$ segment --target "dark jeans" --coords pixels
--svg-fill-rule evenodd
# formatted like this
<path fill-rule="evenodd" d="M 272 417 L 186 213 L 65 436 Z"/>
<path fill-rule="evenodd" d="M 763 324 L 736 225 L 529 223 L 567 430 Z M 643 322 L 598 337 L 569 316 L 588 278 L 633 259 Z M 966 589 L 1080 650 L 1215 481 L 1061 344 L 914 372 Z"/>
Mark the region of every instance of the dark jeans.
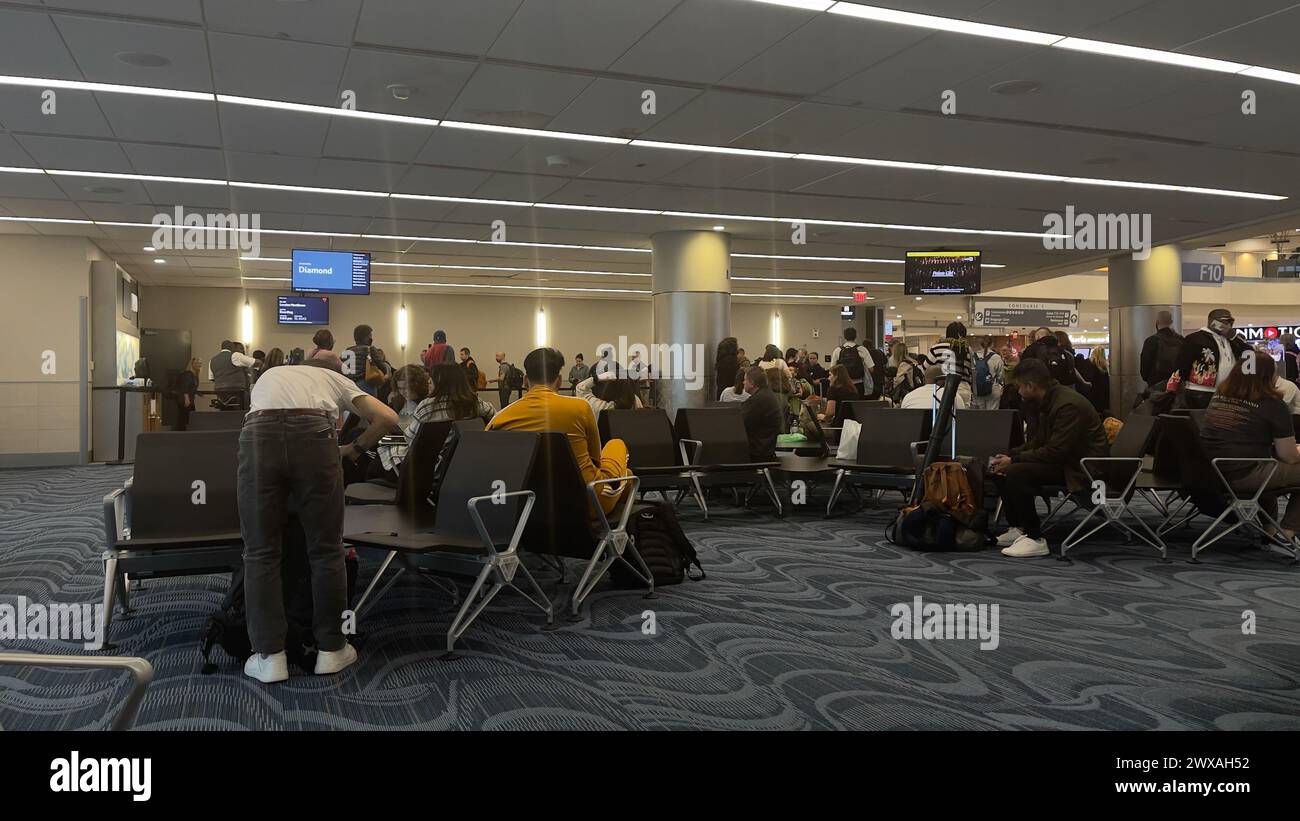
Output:
<path fill-rule="evenodd" d="M 509 404 L 511 395 L 513 393 L 518 393 L 521 398 L 523 394 L 523 390 L 518 388 L 502 387 L 499 390 L 500 409 L 504 409 Z"/>
<path fill-rule="evenodd" d="M 1064 485 L 1064 465 L 1041 463 L 1014 463 L 1007 467 L 1005 475 L 995 477 L 996 486 L 1003 501 L 1003 511 L 1009 525 L 1021 529 L 1029 538 L 1042 539 L 1040 519 L 1036 507 L 1036 498 L 1044 493 L 1041 488 L 1046 485 Z"/>
<path fill-rule="evenodd" d="M 330 651 L 342 650 L 345 642 L 342 632 L 342 613 L 346 606 L 346 571 L 342 535 L 344 506 L 341 462 L 333 422 L 322 416 L 276 415 L 247 419 L 240 433 L 238 476 L 238 505 L 243 539 L 247 620 L 252 649 L 267 656 L 283 650 L 287 628 L 281 578 L 281 535 L 290 502 L 302 521 L 312 580 L 314 622 L 313 631 L 318 648 Z"/>

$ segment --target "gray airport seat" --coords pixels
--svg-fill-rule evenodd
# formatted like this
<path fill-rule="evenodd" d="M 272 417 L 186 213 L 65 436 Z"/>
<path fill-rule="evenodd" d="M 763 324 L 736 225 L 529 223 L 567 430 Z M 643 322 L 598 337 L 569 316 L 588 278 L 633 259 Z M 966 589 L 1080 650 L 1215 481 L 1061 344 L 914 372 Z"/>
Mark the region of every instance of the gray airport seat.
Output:
<path fill-rule="evenodd" d="M 405 556 L 413 566 L 457 575 L 471 575 L 475 580 L 446 633 L 446 658 L 454 657 L 455 643 L 501 590 L 510 587 L 546 614 L 548 627 L 553 624 L 553 606 L 518 555 L 520 541 L 533 509 L 536 493 L 525 489 L 536 457 L 539 434 L 519 432 L 470 432 L 460 435 L 439 491 L 433 522 L 427 529 L 346 532 L 344 543 L 389 551 L 389 556 L 380 574 L 395 555 Z M 516 574 L 522 574 L 534 596 L 515 585 Z"/>
<path fill-rule="evenodd" d="M 917 453 L 918 446 L 925 444 L 932 411 L 923 409 L 898 409 L 878 406 L 855 409 L 860 426 L 856 459 L 851 462 L 834 459 L 827 465 L 837 473 L 825 514 L 830 515 L 844 489 L 860 486 L 883 490 L 909 491 L 915 485 L 919 460 Z"/>
<path fill-rule="evenodd" d="M 129 612 L 128 579 L 229 572 L 240 565 L 242 546 L 236 491 L 239 430 L 141 433 L 137 438 L 133 476 L 121 487 L 103 498 L 105 536 L 103 604 L 106 642 L 114 606 L 120 598 L 124 610 Z"/>

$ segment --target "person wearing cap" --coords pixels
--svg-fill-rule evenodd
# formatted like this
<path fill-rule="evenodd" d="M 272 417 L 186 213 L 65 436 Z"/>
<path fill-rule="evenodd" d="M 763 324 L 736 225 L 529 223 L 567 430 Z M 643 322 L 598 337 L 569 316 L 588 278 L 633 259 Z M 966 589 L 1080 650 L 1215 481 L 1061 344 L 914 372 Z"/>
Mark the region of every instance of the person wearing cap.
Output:
<path fill-rule="evenodd" d="M 1234 325 L 1235 321 L 1229 309 L 1219 308 L 1209 312 L 1206 326 L 1186 336 L 1182 343 L 1177 370 L 1170 378 L 1169 390 L 1180 391 L 1180 407 L 1196 409 L 1206 408 L 1219 385 L 1224 382 L 1243 353 L 1248 350 L 1248 345 L 1238 338 Z"/>
<path fill-rule="evenodd" d="M 342 458 L 353 459 L 375 446 L 383 436 L 398 429 L 397 413 L 318 357 L 302 365 L 265 370 L 251 391 L 249 410 L 239 436 L 237 502 L 242 536 L 248 633 L 253 652 L 244 665 L 245 674 L 266 684 L 288 679 L 285 645 L 287 627 L 281 578 L 282 530 L 291 505 L 303 524 L 313 592 L 313 634 L 318 648 L 315 674 L 334 674 L 356 661 L 357 655 L 342 633 L 342 615 L 346 605 L 346 570 L 343 544 L 344 498 Z M 338 419 L 343 412 L 354 412 L 370 422 L 355 442 L 339 447 L 337 440 Z"/>
<path fill-rule="evenodd" d="M 442 364 L 455 364 L 455 349 L 448 343 L 446 331 L 436 330 L 433 336 L 433 343 L 421 353 L 421 359 L 426 368 L 431 370 L 436 366 Z"/>

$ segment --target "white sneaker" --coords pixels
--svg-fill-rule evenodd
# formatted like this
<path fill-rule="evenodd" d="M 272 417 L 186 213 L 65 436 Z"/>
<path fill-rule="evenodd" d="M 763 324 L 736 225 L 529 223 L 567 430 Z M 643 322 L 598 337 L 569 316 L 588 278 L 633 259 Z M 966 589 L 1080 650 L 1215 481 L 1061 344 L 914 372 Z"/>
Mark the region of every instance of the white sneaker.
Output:
<path fill-rule="evenodd" d="M 1025 535 L 1022 529 L 1012 527 L 997 538 L 997 546 L 1002 547 L 1008 547 L 1015 543 L 1017 540 Z"/>
<path fill-rule="evenodd" d="M 336 673 L 344 669 L 356 661 L 358 657 L 356 650 L 348 643 L 343 648 L 337 651 L 324 651 L 318 650 L 314 671 L 316 675 L 326 675 Z"/>
<path fill-rule="evenodd" d="M 255 653 L 248 658 L 245 664 L 244 671 L 246 675 L 264 683 L 275 683 L 285 681 L 289 678 L 286 653 L 283 651 L 269 656 Z"/>
<path fill-rule="evenodd" d="M 1021 558 L 1038 557 L 1050 555 L 1050 551 L 1046 539 L 1033 539 L 1027 536 L 1021 536 L 1012 544 L 1001 551 L 1004 556 Z"/>

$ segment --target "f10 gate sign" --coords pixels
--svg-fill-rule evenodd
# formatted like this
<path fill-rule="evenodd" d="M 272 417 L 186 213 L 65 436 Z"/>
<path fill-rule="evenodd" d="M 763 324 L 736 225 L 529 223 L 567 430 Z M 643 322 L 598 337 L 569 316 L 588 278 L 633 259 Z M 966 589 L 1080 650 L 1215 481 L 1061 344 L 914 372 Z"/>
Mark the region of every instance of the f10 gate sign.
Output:
<path fill-rule="evenodd" d="M 1193 263 L 1184 262 L 1181 266 L 1182 280 L 1183 284 L 1202 284 L 1220 286 L 1224 281 L 1224 265 L 1215 263 Z"/>

